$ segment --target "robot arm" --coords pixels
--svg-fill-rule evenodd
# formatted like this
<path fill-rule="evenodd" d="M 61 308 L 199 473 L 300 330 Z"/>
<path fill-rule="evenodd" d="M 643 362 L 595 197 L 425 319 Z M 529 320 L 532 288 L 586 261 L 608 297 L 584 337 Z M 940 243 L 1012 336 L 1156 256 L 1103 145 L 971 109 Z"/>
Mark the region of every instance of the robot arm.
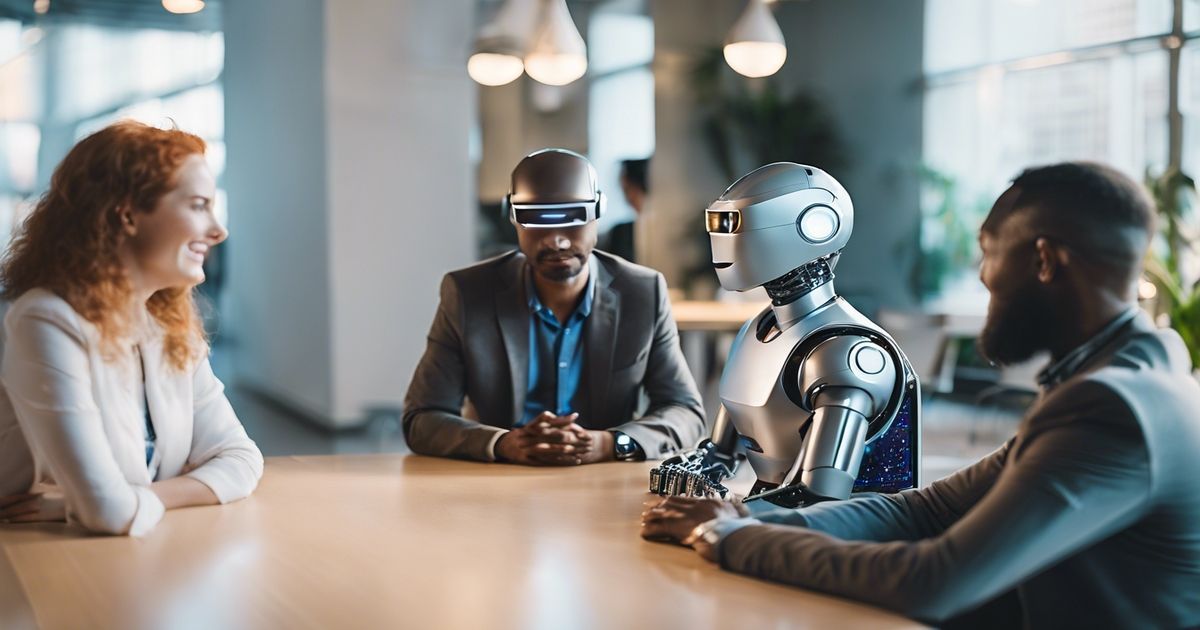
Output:
<path fill-rule="evenodd" d="M 852 335 L 832 337 L 818 345 L 806 356 L 797 380 L 805 408 L 811 412 L 811 417 L 800 429 L 803 441 L 794 463 L 779 487 L 756 497 L 769 499 L 774 503 L 790 506 L 832 499 L 849 498 L 861 464 L 870 421 L 887 406 L 896 385 L 897 367 L 891 355 L 869 338 Z"/>
<path fill-rule="evenodd" d="M 737 451 L 739 443 L 737 432 L 723 404 L 719 409 L 715 420 L 711 438 L 707 441 L 712 444 L 715 454 L 732 464 L 731 468 L 736 468 Z"/>

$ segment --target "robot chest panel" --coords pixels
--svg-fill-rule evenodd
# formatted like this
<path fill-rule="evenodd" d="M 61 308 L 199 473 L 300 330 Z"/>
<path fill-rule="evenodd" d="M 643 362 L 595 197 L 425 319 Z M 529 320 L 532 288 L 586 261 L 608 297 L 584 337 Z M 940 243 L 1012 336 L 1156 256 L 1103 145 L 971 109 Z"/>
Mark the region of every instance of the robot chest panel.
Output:
<path fill-rule="evenodd" d="M 721 375 L 721 400 L 739 433 L 745 436 L 763 436 L 762 428 L 768 425 L 777 430 L 785 426 L 789 427 L 782 434 L 798 438 L 798 429 L 809 417 L 809 413 L 796 405 L 787 394 L 787 386 L 784 382 L 787 364 L 802 345 L 805 336 L 798 325 L 762 342 L 754 335 L 755 326 L 747 326 L 734 342 L 724 371 Z"/>
<path fill-rule="evenodd" d="M 792 356 L 799 350 L 806 335 L 798 325 L 764 342 L 745 329 L 735 342 L 724 371 L 720 388 L 721 399 L 731 422 L 747 449 L 757 476 L 779 482 L 802 445 L 800 429 L 810 417 L 810 413 L 792 401 L 782 380 Z M 755 326 L 746 326 L 749 331 L 755 330 Z"/>
<path fill-rule="evenodd" d="M 760 317 L 755 319 L 740 332 L 731 349 L 722 377 L 719 390 L 722 401 L 731 412 L 733 407 L 746 408 L 775 407 L 778 403 L 793 406 L 788 400 L 782 379 L 786 367 L 809 332 L 797 325 L 762 341 L 754 334 Z"/>

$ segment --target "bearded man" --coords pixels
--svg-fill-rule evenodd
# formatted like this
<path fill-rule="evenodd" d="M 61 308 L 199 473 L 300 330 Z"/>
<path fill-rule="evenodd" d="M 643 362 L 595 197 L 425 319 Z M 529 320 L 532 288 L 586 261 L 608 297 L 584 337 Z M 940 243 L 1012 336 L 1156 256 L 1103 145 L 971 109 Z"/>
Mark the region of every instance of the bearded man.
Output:
<path fill-rule="evenodd" d="M 643 537 L 685 543 L 725 569 L 859 600 L 937 624 L 988 605 L 1014 623 L 1034 627 L 1194 627 L 1200 624 L 1200 392 L 1186 348 L 1175 330 L 1159 329 L 1136 305 L 1136 287 L 1154 227 L 1154 209 L 1141 187 L 1112 168 L 1090 163 L 1066 163 L 1024 171 L 997 200 L 981 230 L 981 278 L 991 297 L 980 350 L 996 364 L 1016 363 L 1048 350 L 1052 361 L 1039 375 L 1040 394 L 1009 441 L 983 460 L 925 488 L 749 515 L 744 505 L 712 500 L 667 499 L 643 513 Z"/>

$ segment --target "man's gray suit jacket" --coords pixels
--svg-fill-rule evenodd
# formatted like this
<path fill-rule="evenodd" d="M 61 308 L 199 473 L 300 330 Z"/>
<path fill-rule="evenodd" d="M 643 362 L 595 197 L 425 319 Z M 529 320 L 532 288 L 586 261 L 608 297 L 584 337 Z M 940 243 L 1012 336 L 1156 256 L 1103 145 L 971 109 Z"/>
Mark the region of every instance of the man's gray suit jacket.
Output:
<path fill-rule="evenodd" d="M 1021 422 L 1015 436 L 991 456 L 927 487 L 894 494 L 868 494 L 798 510 L 779 510 L 758 516 L 757 523 L 731 531 L 717 546 L 722 565 L 731 570 L 848 597 L 934 622 L 962 613 L 1016 586 L 1027 628 L 1200 628 L 1200 392 L 1185 345 L 1175 330 L 1157 330 L 1147 315 L 1139 315 L 1071 378 L 1043 393 Z"/>
<path fill-rule="evenodd" d="M 430 330 L 426 350 L 415 371 L 405 399 L 403 427 L 410 448 L 419 454 L 489 460 L 495 435 L 511 427 L 523 414 L 528 378 L 530 312 L 525 291 L 526 258 L 515 251 L 445 275 L 440 288 L 441 301 Z M 705 432 L 705 418 L 697 388 L 682 355 L 663 277 L 657 272 L 595 250 L 597 274 L 593 309 L 585 324 L 584 370 L 578 397 L 579 425 L 592 430 L 615 429 L 627 434 L 641 446 L 649 458 L 659 458 L 695 444 Z M 464 395 L 471 402 L 479 420 L 463 418 Z M 644 393 L 649 406 L 637 417 Z"/>

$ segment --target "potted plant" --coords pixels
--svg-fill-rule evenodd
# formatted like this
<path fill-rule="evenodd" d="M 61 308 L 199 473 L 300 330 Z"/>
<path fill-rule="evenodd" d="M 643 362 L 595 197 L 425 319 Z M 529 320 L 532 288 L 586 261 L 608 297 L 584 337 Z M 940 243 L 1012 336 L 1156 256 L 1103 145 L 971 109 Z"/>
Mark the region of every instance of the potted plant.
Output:
<path fill-rule="evenodd" d="M 1171 168 L 1158 177 L 1148 177 L 1146 182 L 1157 208 L 1160 222 L 1160 233 L 1146 260 L 1146 275 L 1156 288 L 1153 307 L 1159 321 L 1166 319 L 1181 336 L 1187 347 L 1194 366 L 1200 375 L 1200 253 L 1196 246 L 1200 239 L 1192 212 L 1196 204 L 1196 184 L 1192 178 L 1176 168 Z"/>
<path fill-rule="evenodd" d="M 926 300 L 938 297 L 948 282 L 964 275 L 974 273 L 979 256 L 977 235 L 979 227 L 990 208 L 990 202 L 986 197 L 967 200 L 954 176 L 926 165 L 921 165 L 918 170 L 922 189 L 922 218 L 920 228 L 920 254 L 909 281 L 915 294 Z"/>

